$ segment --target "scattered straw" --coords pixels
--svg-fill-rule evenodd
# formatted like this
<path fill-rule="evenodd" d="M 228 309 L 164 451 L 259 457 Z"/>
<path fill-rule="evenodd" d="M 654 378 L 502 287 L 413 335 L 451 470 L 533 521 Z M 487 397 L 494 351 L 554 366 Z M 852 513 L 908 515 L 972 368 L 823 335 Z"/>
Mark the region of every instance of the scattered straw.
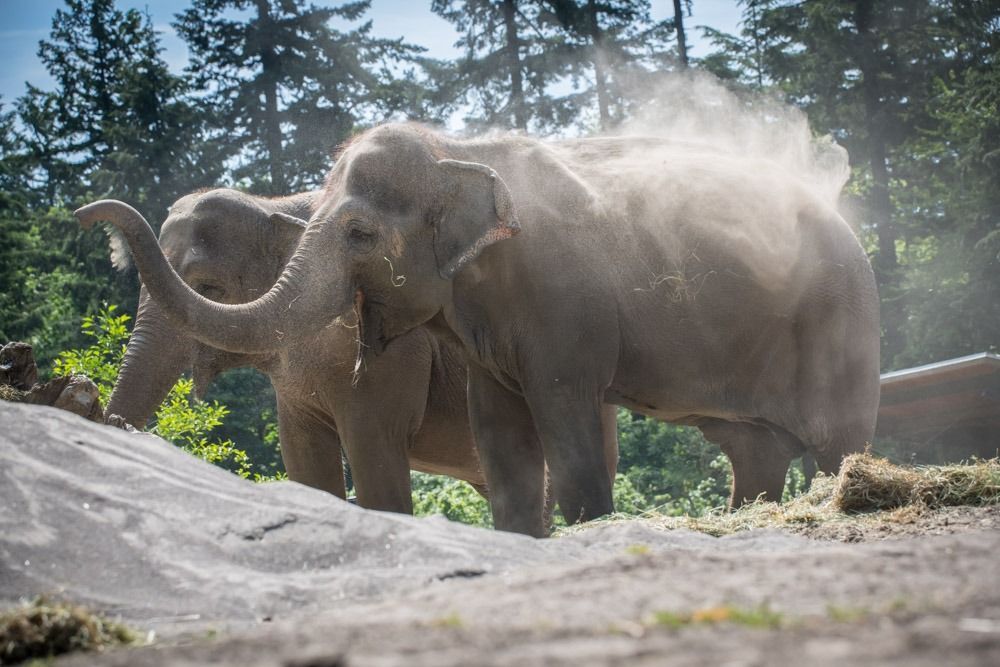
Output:
<path fill-rule="evenodd" d="M 616 514 L 592 522 L 559 529 L 556 536 L 571 534 L 601 524 L 640 520 L 650 527 L 662 530 L 687 529 L 718 536 L 759 528 L 786 529 L 796 532 L 806 532 L 809 528 L 830 524 L 852 526 L 913 523 L 929 510 L 945 506 L 964 505 L 980 506 L 1000 503 L 1000 459 L 976 460 L 970 463 L 944 466 L 899 466 L 866 453 L 846 457 L 838 477 L 818 475 L 813 481 L 809 491 L 783 504 L 767 502 L 751 503 L 731 512 L 721 508 L 698 517 L 665 515 L 654 509 L 639 515 Z"/>
<path fill-rule="evenodd" d="M 0 614 L 0 664 L 11 665 L 30 659 L 45 658 L 76 651 L 100 650 L 108 646 L 130 644 L 136 642 L 136 635 L 127 627 L 92 614 L 84 608 L 63 603 L 51 603 L 41 597 L 33 603 Z"/>

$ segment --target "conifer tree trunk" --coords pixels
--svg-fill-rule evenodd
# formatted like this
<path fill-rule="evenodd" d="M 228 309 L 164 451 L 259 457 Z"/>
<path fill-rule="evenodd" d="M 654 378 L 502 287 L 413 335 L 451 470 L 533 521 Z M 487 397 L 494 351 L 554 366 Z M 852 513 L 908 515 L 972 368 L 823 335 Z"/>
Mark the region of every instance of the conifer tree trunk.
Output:
<path fill-rule="evenodd" d="M 680 63 L 683 68 L 687 68 L 689 64 L 687 51 L 686 38 L 683 22 L 682 0 L 673 0 L 675 25 L 678 43 L 678 52 Z"/>
<path fill-rule="evenodd" d="M 515 20 L 516 0 L 503 0 L 503 7 L 505 27 L 506 47 L 510 69 L 511 91 L 510 99 L 514 115 L 515 126 L 520 129 L 527 130 L 527 117 L 524 98 L 522 75 L 522 66 L 519 53 L 519 40 Z"/>
<path fill-rule="evenodd" d="M 587 12 L 588 24 L 593 50 L 593 62 L 595 73 L 595 86 L 598 100 L 600 123 L 601 129 L 607 129 L 610 125 L 610 102 L 607 83 L 607 64 L 606 55 L 602 48 L 602 35 L 597 18 L 598 13 L 595 0 L 587 0 Z"/>
<path fill-rule="evenodd" d="M 287 187 L 283 170 L 282 137 L 279 113 L 277 84 L 279 75 L 277 57 L 271 36 L 272 32 L 269 0 L 256 0 L 261 39 L 259 52 L 263 70 L 261 82 L 265 99 L 264 120 L 264 141 L 268 154 L 269 171 L 271 182 L 271 194 L 286 194 Z"/>
<path fill-rule="evenodd" d="M 898 259 L 896 249 L 898 234 L 891 217 L 892 207 L 889 191 L 888 154 L 881 119 L 883 115 L 878 90 L 879 65 L 877 61 L 879 46 L 872 20 L 873 0 L 856 0 L 854 17 L 856 29 L 861 41 L 857 62 L 862 75 L 861 85 L 864 110 L 864 121 L 868 147 L 868 159 L 872 175 L 872 190 L 870 194 L 870 212 L 878 239 L 878 254 L 875 270 L 878 286 L 883 295 L 884 357 L 890 364 L 892 359 L 903 348 L 901 303 L 885 296 L 892 294 L 897 282 Z"/>

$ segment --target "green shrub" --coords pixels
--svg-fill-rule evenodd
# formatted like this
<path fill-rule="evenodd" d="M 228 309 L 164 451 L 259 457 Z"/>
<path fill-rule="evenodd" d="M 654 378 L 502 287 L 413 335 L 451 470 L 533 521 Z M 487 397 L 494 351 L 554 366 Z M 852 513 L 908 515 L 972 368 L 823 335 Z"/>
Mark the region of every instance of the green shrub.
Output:
<path fill-rule="evenodd" d="M 87 348 L 67 350 L 59 353 L 53 365 L 53 376 L 79 374 L 86 375 L 98 386 L 102 405 L 106 405 L 114 385 L 121 360 L 124 354 L 129 337 L 127 322 L 132 318 L 126 314 L 116 315 L 117 306 L 107 304 L 95 315 L 87 315 L 82 318 L 81 332 L 94 340 Z"/>
<path fill-rule="evenodd" d="M 492 527 L 492 519 L 488 501 L 466 482 L 442 476 L 431 475 L 417 472 L 411 472 L 411 481 L 413 497 L 413 508 L 415 516 L 442 515 L 451 520 L 482 527 Z"/>
<path fill-rule="evenodd" d="M 210 438 L 212 430 L 221 425 L 229 409 L 217 402 L 206 403 L 192 399 L 193 380 L 180 377 L 156 412 L 154 420 L 148 430 L 169 441 L 188 452 L 206 461 L 225 468 L 245 478 L 253 477 L 257 481 L 266 481 L 273 478 L 252 473 L 250 460 L 245 451 L 236 447 L 231 440 L 214 441 Z M 114 385 L 130 334 L 127 324 L 131 317 L 126 314 L 116 315 L 117 306 L 106 305 L 95 315 L 84 316 L 81 328 L 83 334 L 92 338 L 94 342 L 86 348 L 62 351 L 54 363 L 54 375 L 81 374 L 88 376 L 99 388 L 102 404 L 106 404 Z"/>
<path fill-rule="evenodd" d="M 618 413 L 619 456 L 618 477 L 627 479 L 629 485 L 643 500 L 620 504 L 616 497 L 616 512 L 631 514 L 630 506 L 638 506 L 645 510 L 653 508 L 672 516 L 688 515 L 698 516 L 727 503 L 731 481 L 731 468 L 728 460 L 718 447 L 704 439 L 698 429 L 669 424 L 634 414 L 621 408 Z M 625 482 L 616 482 L 616 486 Z"/>

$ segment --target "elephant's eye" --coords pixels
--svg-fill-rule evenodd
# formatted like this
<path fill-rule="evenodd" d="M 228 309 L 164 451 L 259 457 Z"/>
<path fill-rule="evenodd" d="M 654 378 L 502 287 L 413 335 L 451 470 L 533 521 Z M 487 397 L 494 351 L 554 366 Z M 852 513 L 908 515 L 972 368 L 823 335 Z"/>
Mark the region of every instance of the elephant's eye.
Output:
<path fill-rule="evenodd" d="M 351 226 L 348 231 L 348 240 L 353 249 L 360 252 L 367 252 L 373 249 L 375 245 L 377 236 L 375 232 L 366 228 L 358 226 Z"/>

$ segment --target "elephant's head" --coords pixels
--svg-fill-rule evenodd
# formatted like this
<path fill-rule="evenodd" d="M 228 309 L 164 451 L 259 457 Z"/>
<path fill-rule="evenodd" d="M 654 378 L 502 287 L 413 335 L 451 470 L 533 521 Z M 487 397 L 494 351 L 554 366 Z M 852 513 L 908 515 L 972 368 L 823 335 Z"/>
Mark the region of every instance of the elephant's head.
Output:
<path fill-rule="evenodd" d="M 385 125 L 358 137 L 340 156 L 297 249 L 274 287 L 256 302 L 236 306 L 217 304 L 190 290 L 167 263 L 151 239 L 151 231 L 136 211 L 117 201 L 96 202 L 76 212 L 85 226 L 103 218 L 118 226 L 129 243 L 146 286 L 157 301 L 196 338 L 212 346 L 236 352 L 262 352 L 280 348 L 297 335 L 314 332 L 354 308 L 361 315 L 363 344 L 377 350 L 382 343 L 432 319 L 451 298 L 451 279 L 492 244 L 515 235 L 519 229 L 510 194 L 504 181 L 488 166 L 461 160 L 461 155 L 445 140 L 412 125 Z"/>
<path fill-rule="evenodd" d="M 172 205 L 161 230 L 159 244 L 167 261 L 180 278 L 205 298 L 224 303 L 243 303 L 254 300 L 268 291 L 295 250 L 304 227 L 292 216 L 278 211 L 308 212 L 313 193 L 307 193 L 283 200 L 265 200 L 232 190 L 219 189 L 184 196 Z M 108 414 L 117 414 L 136 426 L 143 426 L 182 372 L 191 367 L 197 395 L 203 395 L 214 378 L 223 370 L 256 363 L 252 356 L 223 351 L 195 340 L 171 319 L 143 285 L 134 329 L 107 410 Z"/>

